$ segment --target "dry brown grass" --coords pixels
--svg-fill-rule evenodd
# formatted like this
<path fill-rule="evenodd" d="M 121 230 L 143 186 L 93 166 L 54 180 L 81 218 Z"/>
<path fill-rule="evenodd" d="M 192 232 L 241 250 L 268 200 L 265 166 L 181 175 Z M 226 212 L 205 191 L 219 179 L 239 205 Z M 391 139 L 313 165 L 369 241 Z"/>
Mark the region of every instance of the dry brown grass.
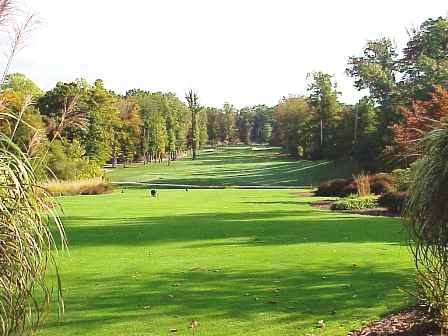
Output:
<path fill-rule="evenodd" d="M 370 176 L 364 173 L 361 173 L 353 177 L 355 181 L 357 188 L 357 192 L 359 197 L 366 197 L 371 195 L 371 193 Z"/>
<path fill-rule="evenodd" d="M 112 191 L 112 187 L 110 183 L 106 181 L 101 178 L 91 178 L 93 179 L 88 179 L 73 181 L 66 181 L 54 180 L 44 183 L 43 186 L 47 191 L 49 193 L 54 196 L 86 195 L 97 195 L 107 193 Z"/>

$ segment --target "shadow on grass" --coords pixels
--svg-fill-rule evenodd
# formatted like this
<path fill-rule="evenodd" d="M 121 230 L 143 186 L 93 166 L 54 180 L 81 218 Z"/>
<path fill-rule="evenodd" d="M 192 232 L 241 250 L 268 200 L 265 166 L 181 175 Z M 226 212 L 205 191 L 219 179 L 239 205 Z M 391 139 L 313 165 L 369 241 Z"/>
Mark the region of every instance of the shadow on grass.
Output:
<path fill-rule="evenodd" d="M 206 240 L 208 245 L 214 245 L 208 240 L 247 238 L 245 242 L 239 243 L 246 245 L 259 245 L 261 240 L 264 245 L 282 245 L 306 243 L 340 243 L 383 242 L 399 244 L 406 244 L 402 228 L 397 219 L 346 215 L 311 210 L 295 210 L 261 211 L 241 213 L 205 213 L 158 216 L 117 218 L 113 217 L 65 216 L 64 221 L 71 246 L 134 245 L 156 244 L 170 242 L 186 242 L 185 247 L 202 247 L 200 240 Z"/>
<path fill-rule="evenodd" d="M 297 160 L 287 157 L 277 149 L 257 152 L 250 149 L 238 150 L 220 149 L 213 153 L 202 153 L 197 160 L 184 159 L 173 163 L 169 168 L 165 165 L 152 165 L 129 168 L 124 171 L 116 170 L 110 174 L 115 181 L 124 182 L 128 181 L 176 184 L 215 185 L 269 185 L 292 186 L 315 185 L 330 178 L 351 176 L 352 165 L 349 161 L 337 162 Z M 161 176 L 162 173 L 169 176 Z"/>
<path fill-rule="evenodd" d="M 176 273 L 153 274 L 147 278 L 143 275 L 139 278 L 132 280 L 125 276 L 107 277 L 99 277 L 88 283 L 80 280 L 71 284 L 84 295 L 71 295 L 65 299 L 68 313 L 61 327 L 72 326 L 70 330 L 73 334 L 86 332 L 112 322 L 118 324 L 139 319 L 153 319 L 170 317 L 180 324 L 186 324 L 188 320 L 199 319 L 205 327 L 209 321 L 222 319 L 251 320 L 259 318 L 261 314 L 268 314 L 269 319 L 260 321 L 258 327 L 262 329 L 264 323 L 271 325 L 276 324 L 295 323 L 298 328 L 311 328 L 320 318 L 329 325 L 333 323 L 346 324 L 347 331 L 352 323 L 360 322 L 369 317 L 369 309 L 378 305 L 379 301 L 395 302 L 403 302 L 403 294 L 398 291 L 399 286 L 408 285 L 408 274 L 390 271 L 378 270 L 373 267 L 364 267 L 357 269 L 334 263 L 323 272 L 319 271 L 295 269 L 238 272 L 229 269 L 217 270 L 211 265 L 205 265 L 200 269 L 189 269 Z M 101 310 L 101 317 L 90 314 Z M 46 327 L 58 327 L 55 323 Z M 91 286 L 96 286 L 95 290 L 91 291 Z"/>

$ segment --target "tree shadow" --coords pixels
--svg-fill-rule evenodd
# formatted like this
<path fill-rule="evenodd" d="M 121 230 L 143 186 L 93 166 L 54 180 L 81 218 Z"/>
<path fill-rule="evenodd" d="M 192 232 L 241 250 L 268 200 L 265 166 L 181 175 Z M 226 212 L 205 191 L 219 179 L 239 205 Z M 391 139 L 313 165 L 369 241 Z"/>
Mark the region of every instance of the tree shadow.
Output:
<path fill-rule="evenodd" d="M 352 324 L 368 318 L 370 309 L 378 304 L 379 300 L 403 302 L 403 295 L 396 288 L 409 285 L 408 273 L 379 270 L 372 266 L 357 268 L 350 267 L 345 264 L 332 263 L 324 270 L 299 269 L 242 271 L 227 269 L 215 269 L 212 264 L 197 268 L 192 268 L 179 272 L 152 274 L 148 278 L 143 274 L 132 282 L 127 275 L 113 277 L 97 276 L 94 283 L 87 283 L 83 280 L 75 281 L 69 285 L 84 295 L 70 295 L 66 298 L 67 314 L 63 324 L 49 323 L 46 328 L 62 328 L 68 332 L 63 335 L 86 333 L 110 323 L 118 324 L 135 320 L 151 321 L 169 317 L 173 321 L 179 320 L 186 327 L 188 320 L 197 319 L 205 326 L 212 321 L 239 320 L 252 320 L 264 313 L 271 317 L 267 320 L 261 321 L 257 327 L 260 331 L 268 325 L 276 324 L 286 326 L 292 324 L 297 331 L 311 328 L 321 318 L 329 326 L 344 324 L 347 332 Z M 227 334 L 233 334 L 231 325 Z M 85 288 L 96 286 L 94 291 Z"/>
<path fill-rule="evenodd" d="M 246 246 L 263 244 L 268 245 L 285 245 L 307 243 L 330 243 L 349 242 L 353 243 L 370 242 L 378 242 L 398 244 L 407 244 L 401 224 L 397 225 L 399 220 L 392 218 L 383 218 L 330 213 L 311 209 L 291 210 L 261 211 L 241 213 L 232 213 L 216 212 L 158 216 L 127 217 L 121 218 L 111 217 L 65 216 L 64 221 L 71 247 L 113 245 L 137 245 L 156 244 L 170 242 L 181 242 L 190 248 L 203 246 L 199 241 L 206 240 L 210 247 L 213 243 L 209 240 L 228 240 L 242 238 L 247 239 L 240 243 Z"/>

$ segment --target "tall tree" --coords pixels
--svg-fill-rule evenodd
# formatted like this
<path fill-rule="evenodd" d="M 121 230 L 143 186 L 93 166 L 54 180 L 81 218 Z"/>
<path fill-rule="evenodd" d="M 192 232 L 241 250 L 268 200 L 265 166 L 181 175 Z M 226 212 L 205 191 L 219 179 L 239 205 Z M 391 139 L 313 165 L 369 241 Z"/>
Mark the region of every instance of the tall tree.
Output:
<path fill-rule="evenodd" d="M 315 157 L 322 157 L 333 152 L 332 148 L 335 143 L 334 136 L 338 115 L 341 110 L 341 107 L 338 101 L 338 97 L 339 93 L 331 75 L 321 72 L 316 72 L 311 75 L 311 82 L 308 88 L 311 105 L 313 106 L 314 118 L 310 121 L 315 124 L 310 126 L 310 130 L 319 130 L 317 135 L 315 131 L 312 135 L 314 139 L 318 139 L 319 149 L 319 153 L 314 154 Z"/>
<path fill-rule="evenodd" d="M 202 108 L 199 102 L 198 94 L 192 90 L 188 91 L 185 96 L 187 103 L 188 109 L 190 110 L 191 116 L 191 121 L 192 155 L 192 159 L 195 160 L 197 156 L 197 151 L 199 143 L 198 116 Z"/>

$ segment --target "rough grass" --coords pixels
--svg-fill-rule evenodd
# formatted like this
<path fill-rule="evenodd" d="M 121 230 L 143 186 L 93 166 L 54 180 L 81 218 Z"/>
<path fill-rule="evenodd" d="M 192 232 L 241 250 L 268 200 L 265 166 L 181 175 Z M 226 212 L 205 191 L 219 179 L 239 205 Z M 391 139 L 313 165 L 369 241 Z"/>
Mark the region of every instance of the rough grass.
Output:
<path fill-rule="evenodd" d="M 59 324 L 53 315 L 38 335 L 42 336 L 171 335 L 170 329 L 177 328 L 177 335 L 193 335 L 188 327 L 192 319 L 200 323 L 194 335 L 252 335 L 256 336 L 289 335 L 346 335 L 348 331 L 406 304 L 406 295 L 399 289 L 412 283 L 412 267 L 399 219 L 341 214 L 323 211 L 310 207 L 307 202 L 316 199 L 299 197 L 296 190 L 229 190 L 160 190 L 158 198 L 149 198 L 146 190 L 127 190 L 99 196 L 79 196 L 60 199 L 64 209 L 64 220 L 71 248 L 70 256 L 61 255 L 66 311 L 64 321 Z M 315 327 L 318 320 L 324 320 L 327 326 L 321 330 Z"/>
<path fill-rule="evenodd" d="M 107 193 L 112 191 L 112 187 L 109 182 L 105 181 L 101 178 L 93 178 L 91 179 L 87 179 L 72 181 L 67 181 L 55 180 L 44 183 L 43 186 L 51 195 L 56 196 L 88 195 L 97 195 Z"/>
<path fill-rule="evenodd" d="M 208 151 L 201 151 L 196 161 L 187 158 L 172 163 L 168 167 L 166 162 L 156 163 L 145 166 L 137 163 L 133 167 L 108 169 L 107 175 L 114 181 L 123 182 L 145 182 L 175 184 L 213 185 L 264 185 L 287 186 L 304 186 L 317 185 L 322 181 L 338 177 L 349 177 L 352 173 L 352 164 L 346 161 L 337 163 L 325 161 L 294 160 L 277 148 L 264 148 L 260 147 L 255 150 L 251 147 L 221 147 L 212 152 Z"/>

